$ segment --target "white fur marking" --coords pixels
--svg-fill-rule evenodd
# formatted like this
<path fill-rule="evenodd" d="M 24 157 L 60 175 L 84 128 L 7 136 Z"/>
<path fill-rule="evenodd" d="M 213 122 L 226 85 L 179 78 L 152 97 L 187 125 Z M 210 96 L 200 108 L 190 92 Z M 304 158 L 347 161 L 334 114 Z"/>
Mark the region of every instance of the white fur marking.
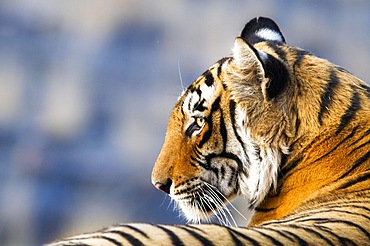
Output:
<path fill-rule="evenodd" d="M 245 126 L 244 124 L 248 124 L 248 119 L 245 115 L 244 110 L 237 106 L 236 110 L 237 114 L 236 122 L 237 124 L 237 130 L 245 145 L 246 149 L 246 153 L 248 156 L 249 163 L 244 167 L 246 171 L 239 175 L 239 181 L 241 193 L 246 196 L 249 201 L 254 202 L 254 206 L 257 206 L 264 199 L 271 187 L 275 188 L 277 183 L 277 176 L 279 165 L 281 158 L 281 150 L 278 148 L 274 148 L 268 144 L 265 144 L 254 139 L 251 135 L 250 128 Z M 260 153 L 257 153 L 256 147 L 258 146 Z M 248 177 L 244 175 L 248 173 Z"/>
<path fill-rule="evenodd" d="M 277 32 L 273 30 L 265 28 L 263 28 L 259 30 L 254 34 L 257 36 L 263 39 L 273 41 L 277 41 L 282 42 L 283 40 L 280 34 Z"/>
<path fill-rule="evenodd" d="M 212 84 L 212 86 L 208 86 L 205 84 L 204 84 L 200 86 L 200 90 L 202 91 L 202 98 L 203 98 L 208 102 L 213 95 L 214 97 L 215 88 Z"/>

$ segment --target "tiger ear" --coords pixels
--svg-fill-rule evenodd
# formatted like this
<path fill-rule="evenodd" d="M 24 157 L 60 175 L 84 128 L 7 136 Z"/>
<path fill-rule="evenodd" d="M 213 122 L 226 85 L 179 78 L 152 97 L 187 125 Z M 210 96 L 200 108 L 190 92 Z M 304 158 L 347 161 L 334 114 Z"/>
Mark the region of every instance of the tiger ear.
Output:
<path fill-rule="evenodd" d="M 246 71 L 255 70 L 257 75 L 257 81 L 260 81 L 263 93 L 267 99 L 272 99 L 279 95 L 286 86 L 289 80 L 288 70 L 284 64 L 279 60 L 271 55 L 268 54 L 263 51 L 257 49 L 242 38 L 238 37 L 235 41 L 233 51 L 233 55 L 234 61 L 237 67 L 241 72 Z"/>
<path fill-rule="evenodd" d="M 280 43 L 285 43 L 285 39 L 278 26 L 274 21 L 268 18 L 262 17 L 258 17 L 260 18 L 255 18 L 248 22 L 243 29 L 240 36 L 241 37 L 249 43 L 253 45 L 259 42 L 268 41 L 270 41 Z"/>
<path fill-rule="evenodd" d="M 259 73 L 264 76 L 264 71 L 261 59 L 266 53 L 262 52 L 258 55 L 258 50 L 241 38 L 237 37 L 235 40 L 233 50 L 233 55 L 234 61 L 237 66 L 237 68 L 241 71 L 253 69 L 257 69 Z M 255 66 L 257 67 L 252 67 Z"/>

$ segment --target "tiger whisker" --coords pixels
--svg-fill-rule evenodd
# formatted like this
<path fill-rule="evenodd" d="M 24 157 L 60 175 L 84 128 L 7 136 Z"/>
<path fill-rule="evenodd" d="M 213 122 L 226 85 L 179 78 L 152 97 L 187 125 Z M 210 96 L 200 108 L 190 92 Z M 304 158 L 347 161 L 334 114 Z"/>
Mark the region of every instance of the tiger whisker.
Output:
<path fill-rule="evenodd" d="M 223 215 L 219 210 L 215 210 L 212 205 L 210 199 L 203 199 L 205 203 L 206 203 L 208 207 L 210 207 L 213 214 L 218 220 L 222 225 L 226 225 L 228 224 L 227 222 L 227 218 L 225 221 L 224 217 L 226 217 L 221 215 Z"/>
<path fill-rule="evenodd" d="M 178 72 L 181 85 L 181 92 L 182 94 L 185 90 L 183 83 L 181 72 L 181 69 L 180 62 L 178 59 Z"/>
<path fill-rule="evenodd" d="M 167 209 L 165 210 L 169 210 L 169 209 L 172 204 L 173 210 L 173 211 L 176 210 L 176 204 L 174 200 L 170 197 L 169 202 L 167 206 Z M 168 197 L 167 195 L 165 200 L 167 200 L 167 196 Z M 163 206 L 164 202 L 164 200 L 162 203 Z"/>
<path fill-rule="evenodd" d="M 212 189 L 211 190 L 214 192 L 217 192 L 230 206 L 236 213 L 237 213 L 247 222 L 249 221 L 233 204 L 214 186 L 206 182 L 203 183 L 208 187 Z"/>
<path fill-rule="evenodd" d="M 202 196 L 199 195 L 199 200 L 201 201 L 202 205 L 202 209 L 206 210 L 203 205 L 204 204 L 208 206 L 209 207 L 220 222 L 222 221 L 223 222 L 222 218 L 219 218 L 219 216 L 213 208 L 212 204 L 210 204 L 210 200 L 205 198 L 204 195 L 205 195 L 204 190 L 202 187 L 200 188 L 202 191 Z M 209 218 L 209 216 L 205 213 L 207 212 L 204 212 L 205 218 Z"/>
<path fill-rule="evenodd" d="M 204 187 L 207 189 L 203 189 L 205 196 L 209 197 L 209 199 L 205 199 L 209 202 L 213 202 L 211 203 L 215 206 L 210 206 L 211 209 L 213 213 L 221 223 L 227 226 L 232 226 L 232 225 L 227 214 L 231 215 L 227 208 L 225 210 L 224 204 L 215 193 L 211 193 L 209 188 L 206 186 Z M 215 207 L 216 207 L 216 209 L 212 208 Z"/>
<path fill-rule="evenodd" d="M 197 194 L 199 198 L 199 202 L 200 208 L 204 218 L 203 220 L 207 221 L 206 222 L 206 223 L 210 223 L 210 219 L 206 212 L 206 210 L 204 206 L 203 200 L 204 200 L 202 196 L 201 197 L 198 191 Z"/>
<path fill-rule="evenodd" d="M 232 215 L 229 210 L 225 205 L 223 201 L 219 198 L 213 189 L 210 188 L 206 186 L 207 188 L 207 192 L 212 198 L 216 206 L 218 211 L 225 217 L 225 219 L 228 223 L 224 225 L 231 226 L 232 226 L 232 224 L 229 219 L 230 218 L 232 219 L 233 223 L 235 226 L 236 227 L 237 225 Z"/>
<path fill-rule="evenodd" d="M 228 218 L 223 209 L 223 204 L 220 204 L 210 192 L 209 194 L 208 188 L 206 187 L 201 187 L 201 189 L 203 192 L 202 202 L 203 200 L 210 209 L 211 209 L 212 213 L 222 225 L 230 225 L 230 220 L 229 222 Z M 208 189 L 204 189 L 204 188 L 206 188 Z"/>

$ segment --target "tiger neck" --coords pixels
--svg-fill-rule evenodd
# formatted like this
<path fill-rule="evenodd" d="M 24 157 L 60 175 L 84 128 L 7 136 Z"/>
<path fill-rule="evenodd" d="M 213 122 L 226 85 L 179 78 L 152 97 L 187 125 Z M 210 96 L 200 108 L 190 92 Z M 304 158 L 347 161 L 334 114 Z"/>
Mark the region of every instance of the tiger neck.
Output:
<path fill-rule="evenodd" d="M 331 197 L 346 196 L 346 190 L 338 191 L 338 185 L 370 169 L 370 158 L 364 159 L 363 167 L 359 169 L 351 169 L 351 163 L 364 157 L 364 152 L 352 153 L 354 149 L 348 148 L 340 148 L 339 144 L 342 144 L 349 139 L 355 132 L 366 137 L 360 141 L 364 142 L 369 141 L 370 137 L 368 133 L 368 122 L 363 122 L 360 127 L 348 128 L 338 135 L 335 135 L 331 132 L 322 132 L 313 139 L 300 142 L 289 155 L 282 158 L 278 179 L 278 186 L 275 192 L 271 189 L 269 193 L 256 209 L 254 214 L 249 222 L 249 226 L 261 224 L 266 221 L 279 219 L 293 212 L 303 206 L 306 202 L 327 197 Z M 342 158 L 346 156 L 349 158 Z M 349 169 L 353 171 L 348 172 Z"/>

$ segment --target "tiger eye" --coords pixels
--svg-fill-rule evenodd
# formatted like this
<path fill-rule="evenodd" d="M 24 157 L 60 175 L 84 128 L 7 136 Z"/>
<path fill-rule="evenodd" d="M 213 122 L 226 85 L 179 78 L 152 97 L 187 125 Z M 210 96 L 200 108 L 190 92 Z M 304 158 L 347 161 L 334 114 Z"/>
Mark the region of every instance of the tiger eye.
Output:
<path fill-rule="evenodd" d="M 196 119 L 196 124 L 199 126 L 203 126 L 205 120 L 204 119 L 204 118 L 199 117 L 197 118 Z"/>

